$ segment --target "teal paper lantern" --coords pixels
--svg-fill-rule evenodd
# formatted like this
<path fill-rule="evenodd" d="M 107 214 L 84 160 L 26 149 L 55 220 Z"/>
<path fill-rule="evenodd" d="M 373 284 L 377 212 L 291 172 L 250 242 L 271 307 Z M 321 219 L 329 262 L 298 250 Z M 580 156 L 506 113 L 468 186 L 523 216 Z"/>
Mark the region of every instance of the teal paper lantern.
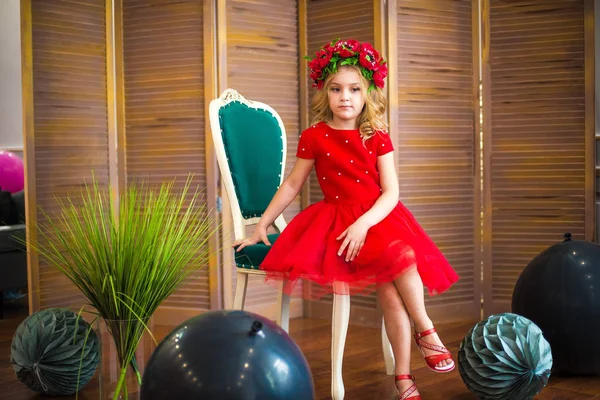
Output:
<path fill-rule="evenodd" d="M 546 386 L 551 372 L 552 364 L 552 357 L 550 345 L 544 337 L 539 327 L 525 317 L 509 313 L 505 313 L 491 316 L 486 320 L 481 321 L 474 326 L 464 338 L 460 346 L 458 356 L 458 365 L 460 374 L 468 389 L 480 399 L 485 400 L 489 399 L 499 400 L 503 399 L 518 400 L 531 399 Z"/>
<path fill-rule="evenodd" d="M 88 383 L 94 374 L 100 361 L 99 342 L 97 335 L 86 321 L 70 310 L 54 308 L 42 310 L 27 317 L 18 327 L 14 335 L 11 346 L 11 363 L 19 380 L 32 390 L 38 392 L 54 396 L 70 395 L 75 393 Z"/>

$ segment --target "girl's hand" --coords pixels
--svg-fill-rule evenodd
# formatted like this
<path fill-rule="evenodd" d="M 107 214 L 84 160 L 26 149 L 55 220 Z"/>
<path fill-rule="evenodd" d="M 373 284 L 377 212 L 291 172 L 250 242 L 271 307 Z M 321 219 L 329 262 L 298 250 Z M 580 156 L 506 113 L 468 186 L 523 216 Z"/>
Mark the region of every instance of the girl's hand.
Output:
<path fill-rule="evenodd" d="M 238 240 L 233 243 L 233 247 L 240 246 L 236 249 L 236 253 L 237 252 L 241 251 L 244 247 L 256 244 L 262 241 L 262 242 L 268 246 L 272 246 L 267 237 L 267 229 L 259 226 L 256 226 L 255 230 L 252 236 L 242 239 Z"/>
<path fill-rule="evenodd" d="M 368 225 L 359 221 L 357 221 L 346 229 L 337 239 L 338 240 L 344 239 L 338 252 L 338 256 L 342 256 L 347 246 L 347 251 L 345 260 L 346 262 L 353 261 L 358 255 L 364 244 L 369 227 Z"/>

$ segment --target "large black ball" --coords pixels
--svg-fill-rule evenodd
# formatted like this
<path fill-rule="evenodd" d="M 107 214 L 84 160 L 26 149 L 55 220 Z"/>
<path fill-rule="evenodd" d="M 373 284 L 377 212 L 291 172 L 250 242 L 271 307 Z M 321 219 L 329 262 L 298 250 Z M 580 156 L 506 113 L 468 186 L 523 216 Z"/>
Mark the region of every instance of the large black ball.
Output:
<path fill-rule="evenodd" d="M 314 386 L 310 369 L 301 351 L 285 331 L 272 322 L 258 315 L 242 311 L 211 311 L 190 319 L 173 330 L 159 345 L 152 354 L 146 366 L 142 381 L 141 400 L 167 399 L 242 400 L 314 400 Z"/>
<path fill-rule="evenodd" d="M 582 375 L 600 375 L 600 344 L 595 335 L 600 329 L 600 245 L 591 242 L 571 240 L 570 234 L 565 234 L 565 240 L 550 247 L 535 257 L 522 272 L 517 281 L 512 298 L 512 312 L 524 316 L 538 325 L 551 346 L 553 358 L 553 372 Z"/>

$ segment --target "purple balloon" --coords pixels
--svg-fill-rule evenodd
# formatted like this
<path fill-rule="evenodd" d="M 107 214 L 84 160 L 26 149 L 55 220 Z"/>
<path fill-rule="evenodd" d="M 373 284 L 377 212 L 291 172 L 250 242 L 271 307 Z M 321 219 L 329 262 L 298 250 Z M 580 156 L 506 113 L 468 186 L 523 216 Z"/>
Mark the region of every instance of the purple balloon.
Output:
<path fill-rule="evenodd" d="M 4 191 L 8 191 L 12 193 L 18 192 L 24 189 L 24 164 L 20 157 L 19 157 L 13 153 L 5 151 L 0 151 L 0 189 Z"/>

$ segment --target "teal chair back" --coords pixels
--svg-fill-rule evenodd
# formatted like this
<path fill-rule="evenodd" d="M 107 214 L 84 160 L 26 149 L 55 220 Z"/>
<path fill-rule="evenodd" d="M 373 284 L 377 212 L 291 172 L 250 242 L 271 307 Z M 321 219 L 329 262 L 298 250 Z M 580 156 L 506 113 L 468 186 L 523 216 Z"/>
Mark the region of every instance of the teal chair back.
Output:
<path fill-rule="evenodd" d="M 229 168 L 235 193 L 242 216 L 246 219 L 262 216 L 282 181 L 282 167 L 285 162 L 285 133 L 280 122 L 273 112 L 260 107 L 251 107 L 247 103 L 238 100 L 230 102 L 219 108 L 219 117 L 220 132 L 226 157 L 226 161 Z"/>

